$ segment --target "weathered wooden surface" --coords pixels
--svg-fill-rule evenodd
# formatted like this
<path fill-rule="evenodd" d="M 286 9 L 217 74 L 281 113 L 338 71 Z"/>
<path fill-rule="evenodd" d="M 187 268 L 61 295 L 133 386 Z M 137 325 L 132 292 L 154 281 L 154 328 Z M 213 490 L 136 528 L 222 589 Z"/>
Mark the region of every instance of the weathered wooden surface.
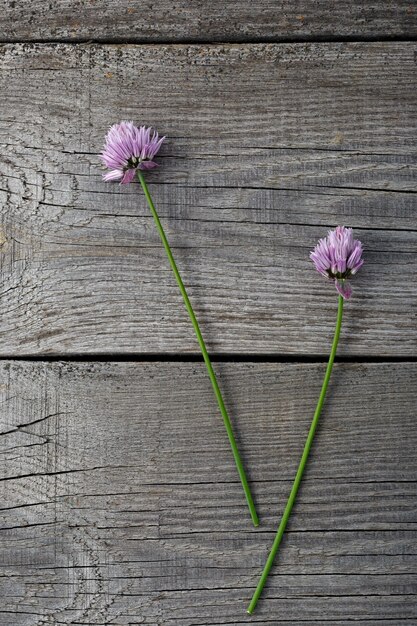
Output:
<path fill-rule="evenodd" d="M 412 36 L 417 34 L 417 9 L 412 0 L 375 0 L 371 2 L 340 0 L 305 0 L 294 2 L 267 0 L 241 0 L 237 2 L 232 0 L 180 0 L 174 3 L 169 0 L 161 0 L 157 2 L 133 0 L 119 0 L 113 3 L 102 0 L 82 0 L 75 3 L 64 0 L 48 3 L 43 0 L 34 0 L 28 4 L 22 0 L 6 0 L 0 16 L 0 29 L 2 40 L 73 40 L 88 39 L 109 41 L 114 40 L 153 42 L 164 41 L 248 41 L 259 38 L 273 40 L 348 37 L 358 38 Z"/>
<path fill-rule="evenodd" d="M 416 557 L 417 522 L 415 388 L 417 381 L 417 364 L 336 364 L 328 398 L 306 475 L 282 549 L 258 611 L 249 619 L 244 610 L 265 558 L 300 455 L 323 373 L 324 364 L 216 364 L 250 477 L 262 522 L 260 530 L 252 529 L 221 422 L 203 364 L 157 363 L 57 363 L 3 361 L 0 368 L 1 518 L 2 529 L 0 594 L 2 598 L 0 625 L 29 626 L 51 624 L 181 626 L 232 624 L 315 624 L 373 626 L 415 624 L 417 588 Z"/>
<path fill-rule="evenodd" d="M 18 42 L 0 47 L 0 357 L 21 355 L 155 353 L 160 362 L 0 362 L 0 626 L 212 626 L 249 624 L 291 626 L 406 626 L 417 623 L 417 521 L 415 396 L 417 364 L 405 360 L 416 355 L 417 249 L 416 207 L 416 43 L 386 40 L 417 37 L 417 9 L 410 1 L 219 2 L 87 1 L 7 1 L 0 15 L 0 42 Z M 97 156 L 108 125 L 123 118 L 154 125 L 170 137 L 160 156 L 161 169 L 149 175 L 150 185 L 211 352 L 298 355 L 300 363 L 214 363 L 250 478 L 263 526 L 252 529 L 222 424 L 203 363 L 169 362 L 170 354 L 197 353 L 197 343 L 139 188 L 104 185 Z M 277 562 L 255 616 L 244 613 L 286 501 L 320 387 L 325 363 L 305 363 L 304 355 L 327 354 L 337 308 L 335 292 L 313 269 L 307 257 L 316 240 L 337 223 L 353 226 L 366 248 L 366 264 L 354 284 L 354 297 L 347 307 L 339 354 L 376 357 L 377 363 L 337 363 L 307 473 Z M 160 45 L 114 45 L 110 42 L 154 42 Z M 85 46 L 85 39 L 108 43 Z M 382 362 L 385 355 L 404 362 Z M 305 43 L 273 45 L 284 40 Z"/>
<path fill-rule="evenodd" d="M 314 271 L 307 255 L 320 236 L 339 222 L 354 227 L 365 246 L 366 264 L 354 284 L 355 296 L 347 308 L 341 354 L 412 356 L 416 354 L 417 250 L 416 212 L 415 43 L 394 43 L 188 46 L 8 45 L 1 47 L 0 72 L 2 95 L 0 123 L 1 165 L 1 314 L 0 350 L 2 355 L 131 352 L 181 353 L 198 351 L 193 332 L 139 187 L 103 184 L 97 155 L 108 125 L 122 118 L 155 125 L 170 138 L 160 155 L 161 168 L 148 179 L 211 352 L 326 354 L 331 337 L 336 305 L 335 290 Z"/>

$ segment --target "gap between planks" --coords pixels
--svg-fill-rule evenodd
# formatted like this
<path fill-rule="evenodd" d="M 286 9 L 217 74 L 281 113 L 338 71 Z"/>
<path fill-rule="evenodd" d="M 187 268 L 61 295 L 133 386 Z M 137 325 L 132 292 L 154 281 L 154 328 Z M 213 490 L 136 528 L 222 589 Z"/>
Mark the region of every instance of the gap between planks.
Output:
<path fill-rule="evenodd" d="M 322 37 L 315 35 L 310 37 L 306 36 L 300 37 L 261 37 L 257 38 L 229 37 L 224 40 L 220 39 L 200 37 L 190 38 L 137 38 L 133 37 L 111 38 L 88 38 L 84 37 L 76 38 L 47 38 L 43 39 L 35 38 L 12 38 L 0 39 L 0 45 L 17 44 L 43 44 L 56 45 L 60 44 L 81 45 L 89 44 L 94 45 L 136 45 L 140 46 L 193 45 L 208 45 L 219 46 L 226 45 L 289 44 L 304 44 L 317 43 L 321 44 L 346 43 L 372 43 L 403 42 L 410 43 L 417 42 L 417 36 L 403 35 L 388 35 L 342 36 L 331 37 L 327 35 Z"/>
<path fill-rule="evenodd" d="M 198 363 L 203 362 L 202 354 L 197 353 L 182 354 L 174 353 L 105 353 L 94 353 L 72 354 L 60 353 L 31 355 L 0 355 L 0 362 L 5 361 L 52 362 L 66 361 L 71 362 L 130 362 L 134 363 L 159 362 Z M 210 353 L 211 362 L 252 363 L 324 363 L 328 361 L 329 354 L 294 355 L 290 354 L 256 353 Z M 373 355 L 369 356 L 359 355 L 342 355 L 336 357 L 335 362 L 346 363 L 405 363 L 417 363 L 417 356 L 383 356 Z"/>

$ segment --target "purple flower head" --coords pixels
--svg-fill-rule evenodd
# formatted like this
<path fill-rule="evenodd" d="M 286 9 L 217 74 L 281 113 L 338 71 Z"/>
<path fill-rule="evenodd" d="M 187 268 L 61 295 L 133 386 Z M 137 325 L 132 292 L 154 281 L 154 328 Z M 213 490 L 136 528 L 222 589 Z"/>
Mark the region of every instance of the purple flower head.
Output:
<path fill-rule="evenodd" d="M 362 266 L 364 262 L 362 258 L 362 254 L 363 250 L 361 242 L 353 239 L 353 232 L 351 228 L 347 228 L 343 226 L 339 226 L 334 230 L 329 232 L 327 237 L 320 240 L 310 255 L 310 257 L 316 268 L 323 276 L 334 279 L 336 289 L 345 299 L 349 299 L 352 293 L 351 287 L 346 281 L 358 271 Z"/>
<path fill-rule="evenodd" d="M 153 160 L 158 152 L 165 138 L 164 136 L 160 138 L 157 132 L 144 126 L 137 127 L 131 122 L 123 121 L 118 124 L 115 124 L 109 129 L 103 151 L 100 156 L 103 163 L 110 171 L 103 175 L 104 181 L 119 181 L 124 184 L 129 183 L 134 179 L 136 170 L 149 170 L 158 166 Z"/>

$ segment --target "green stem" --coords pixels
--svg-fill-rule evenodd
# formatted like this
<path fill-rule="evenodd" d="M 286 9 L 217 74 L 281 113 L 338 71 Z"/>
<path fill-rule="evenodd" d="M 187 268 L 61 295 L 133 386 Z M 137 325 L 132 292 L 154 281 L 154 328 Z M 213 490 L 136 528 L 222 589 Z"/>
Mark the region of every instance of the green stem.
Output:
<path fill-rule="evenodd" d="M 176 264 L 166 236 L 151 197 L 144 177 L 141 171 L 137 169 L 137 175 L 140 182 L 161 239 L 177 282 L 194 329 L 205 363 L 208 373 L 220 410 L 231 446 L 236 465 L 246 498 L 250 513 L 254 526 L 258 526 L 259 522 L 252 496 L 234 436 L 232 426 L 223 399 L 206 347 L 204 340 L 187 293 Z"/>
<path fill-rule="evenodd" d="M 330 378 L 339 340 L 343 313 L 343 297 L 339 295 L 337 320 L 333 342 L 325 375 L 316 409 L 314 415 L 306 441 L 303 452 L 290 494 L 269 555 L 263 571 L 251 601 L 247 610 L 248 614 L 252 614 L 256 606 L 279 548 L 285 529 L 293 507 L 302 478 L 321 412 L 325 398 L 326 392 Z"/>

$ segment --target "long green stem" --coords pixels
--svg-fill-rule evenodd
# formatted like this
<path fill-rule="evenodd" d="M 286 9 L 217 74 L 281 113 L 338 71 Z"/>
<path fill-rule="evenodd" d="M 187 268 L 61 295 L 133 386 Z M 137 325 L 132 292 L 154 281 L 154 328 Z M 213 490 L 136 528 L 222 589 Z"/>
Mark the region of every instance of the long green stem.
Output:
<path fill-rule="evenodd" d="M 212 386 L 217 400 L 227 433 L 236 465 L 243 488 L 254 526 L 258 526 L 259 522 L 252 496 L 234 436 L 232 427 L 215 374 L 206 347 L 203 337 L 187 293 L 179 272 L 166 236 L 151 197 L 144 177 L 141 171 L 137 169 L 137 175 L 140 182 L 164 247 L 177 282 L 194 329 L 205 363 Z"/>
<path fill-rule="evenodd" d="M 343 312 L 343 297 L 339 295 L 337 321 L 332 347 L 318 402 L 306 441 L 303 452 L 288 500 L 280 523 L 270 552 L 256 589 L 247 610 L 248 614 L 252 614 L 256 606 L 279 548 L 285 529 L 293 507 L 302 478 L 319 419 L 325 398 L 326 393 L 331 374 L 340 335 Z"/>

